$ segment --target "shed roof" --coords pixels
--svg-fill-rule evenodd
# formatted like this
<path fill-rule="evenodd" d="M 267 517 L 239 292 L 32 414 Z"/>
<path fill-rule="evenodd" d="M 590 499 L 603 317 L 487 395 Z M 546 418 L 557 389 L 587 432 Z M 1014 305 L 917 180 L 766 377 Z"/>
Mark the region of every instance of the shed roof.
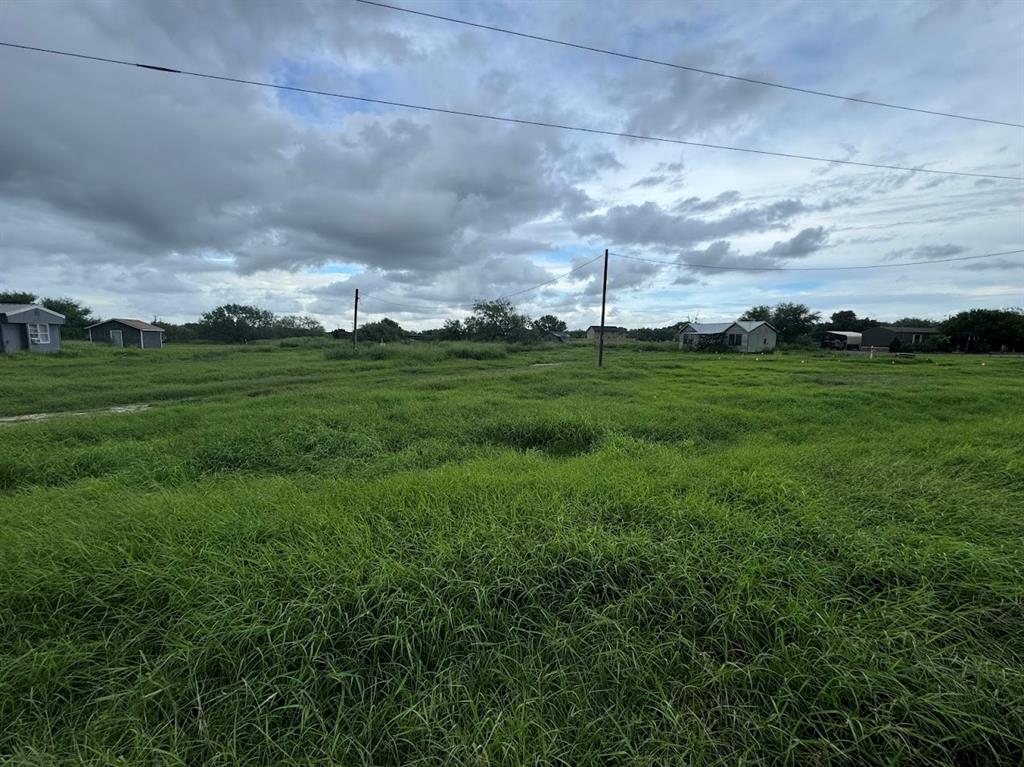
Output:
<path fill-rule="evenodd" d="M 938 328 L 930 327 L 918 327 L 896 326 L 882 326 L 882 329 L 898 333 L 936 333 L 940 332 Z"/>
<path fill-rule="evenodd" d="M 624 327 L 605 325 L 604 328 L 605 331 L 621 332 L 625 333 L 628 330 Z M 599 331 L 601 330 L 601 326 L 597 325 L 592 325 L 587 328 L 588 331 L 592 330 Z"/>
<path fill-rule="evenodd" d="M 724 333 L 735 326 L 737 326 L 748 334 L 763 325 L 775 330 L 771 324 L 765 321 L 736 321 L 734 322 L 710 323 L 686 323 L 680 331 L 682 333 L 693 333 L 699 335 L 719 335 Z"/>
<path fill-rule="evenodd" d="M 111 318 L 107 320 L 87 326 L 87 328 L 93 328 L 111 322 L 116 322 L 133 328 L 142 331 L 152 331 L 165 332 L 164 329 L 149 323 L 140 320 L 120 318 Z"/>
<path fill-rule="evenodd" d="M 682 332 L 695 333 L 699 335 L 717 335 L 723 333 L 735 323 L 730 322 L 722 323 L 687 323 L 682 330 Z"/>
<path fill-rule="evenodd" d="M 36 304 L 0 303 L 0 315 L 6 315 L 8 320 L 20 313 L 34 310 L 38 310 L 55 316 L 61 319 L 62 321 L 66 319 L 64 315 L 40 305 Z"/>
<path fill-rule="evenodd" d="M 747 332 L 752 332 L 762 325 L 771 328 L 772 330 L 776 330 L 768 321 L 744 320 L 737 320 L 734 324 L 738 325 Z"/>

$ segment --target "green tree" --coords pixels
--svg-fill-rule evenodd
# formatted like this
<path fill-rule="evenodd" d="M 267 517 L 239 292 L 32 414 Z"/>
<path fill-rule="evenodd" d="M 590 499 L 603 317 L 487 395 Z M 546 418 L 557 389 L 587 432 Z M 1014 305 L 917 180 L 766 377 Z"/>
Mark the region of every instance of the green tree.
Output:
<path fill-rule="evenodd" d="M 198 324 L 194 322 L 181 324 L 177 324 L 156 320 L 152 323 L 164 329 L 164 342 L 191 342 L 201 339 L 201 334 Z"/>
<path fill-rule="evenodd" d="M 525 341 L 535 339 L 538 335 L 530 329 L 530 319 L 525 315 L 517 313 L 513 304 L 505 298 L 492 301 L 477 301 L 473 307 L 473 314 L 465 320 L 464 325 L 468 337 L 473 340 L 484 341 Z"/>
<path fill-rule="evenodd" d="M 367 323 L 359 327 L 359 339 L 369 342 L 392 342 L 402 340 L 409 334 L 395 321 L 385 317 L 381 321 Z"/>
<path fill-rule="evenodd" d="M 869 328 L 878 326 L 880 323 L 876 320 L 869 318 L 858 318 L 855 312 L 851 310 L 841 310 L 833 313 L 830 317 L 830 322 L 823 325 L 823 329 L 843 331 L 863 332 Z"/>
<path fill-rule="evenodd" d="M 565 331 L 567 327 L 566 323 L 555 316 L 550 315 L 544 315 L 532 322 L 533 329 L 542 332 L 561 332 Z"/>
<path fill-rule="evenodd" d="M 779 303 L 772 309 L 769 321 L 779 334 L 779 340 L 790 343 L 812 332 L 821 315 L 811 311 L 805 304 L 791 303 Z"/>
<path fill-rule="evenodd" d="M 320 322 L 308 316 L 289 315 L 275 317 L 272 322 L 272 333 L 274 337 L 319 336 L 326 334 L 326 330 Z"/>
<path fill-rule="evenodd" d="M 839 330 L 852 330 L 859 321 L 855 312 L 851 310 L 843 310 L 832 313 L 830 318 L 832 329 Z"/>
<path fill-rule="evenodd" d="M 33 293 L 17 291 L 0 291 L 0 303 L 25 304 L 31 304 L 36 302 L 37 296 Z"/>
<path fill-rule="evenodd" d="M 685 323 L 676 323 L 676 324 L 660 328 L 643 328 L 629 329 L 628 336 L 639 341 L 671 341 L 677 339 L 681 326 Z"/>
<path fill-rule="evenodd" d="M 201 338 L 232 343 L 242 343 L 261 338 L 270 338 L 275 317 L 272 312 L 251 305 L 225 304 L 203 314 L 196 326 Z"/>
<path fill-rule="evenodd" d="M 739 319 L 743 321 L 771 321 L 772 317 L 772 308 L 766 305 L 756 305 L 744 313 Z"/>
<path fill-rule="evenodd" d="M 81 339 L 86 337 L 86 327 L 98 321 L 92 314 L 92 310 L 80 302 L 70 298 L 45 298 L 40 302 L 44 307 L 57 312 L 65 316 L 65 324 L 62 329 L 62 336 L 66 338 L 76 338 Z"/>
<path fill-rule="evenodd" d="M 462 340 L 466 338 L 466 331 L 461 321 L 457 319 L 449 319 L 444 322 L 443 327 L 437 332 L 436 337 L 440 340 Z"/>
<path fill-rule="evenodd" d="M 953 347 L 963 351 L 978 352 L 999 351 L 1005 349 L 1009 351 L 1024 351 L 1024 311 L 1020 308 L 1005 310 L 974 309 L 958 313 L 940 324 L 940 328 L 944 335 L 948 336 Z"/>
<path fill-rule="evenodd" d="M 938 327 L 939 323 L 933 320 L 919 318 L 917 317 L 904 317 L 890 324 L 894 326 L 901 327 Z"/>

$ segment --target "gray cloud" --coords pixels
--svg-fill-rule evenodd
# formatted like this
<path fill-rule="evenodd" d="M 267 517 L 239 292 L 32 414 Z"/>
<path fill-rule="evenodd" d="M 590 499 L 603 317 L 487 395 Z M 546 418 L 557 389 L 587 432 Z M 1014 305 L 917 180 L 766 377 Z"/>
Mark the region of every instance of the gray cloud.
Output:
<path fill-rule="evenodd" d="M 960 266 L 961 269 L 967 269 L 972 271 L 981 270 L 1024 270 L 1024 260 L 1014 260 L 1007 258 L 995 258 L 993 259 L 981 259 L 973 261 L 971 263 Z"/>
<path fill-rule="evenodd" d="M 641 178 L 629 186 L 632 188 L 645 188 L 659 186 L 668 181 L 668 177 L 663 175 L 649 175 Z"/>
<path fill-rule="evenodd" d="M 968 248 L 948 243 L 943 245 L 927 245 L 891 250 L 885 254 L 885 260 L 892 261 L 915 259 L 922 259 L 929 260 L 956 256 L 966 252 Z"/>
<path fill-rule="evenodd" d="M 694 196 L 678 201 L 672 209 L 677 212 L 685 213 L 709 212 L 738 203 L 742 197 L 737 190 L 727 190 L 712 198 L 706 199 Z"/>
<path fill-rule="evenodd" d="M 821 227 L 805 228 L 789 240 L 777 241 L 769 248 L 747 255 L 743 255 L 734 250 L 730 242 L 723 240 L 714 242 L 702 250 L 694 250 L 680 256 L 679 263 L 698 273 L 720 273 L 716 266 L 734 269 L 754 269 L 779 266 L 792 259 L 805 258 L 827 246 L 828 233 Z"/>
<path fill-rule="evenodd" d="M 624 252 L 684 253 L 729 263 L 778 263 L 826 244 L 807 231 L 884 230 L 890 252 L 908 254 L 922 242 L 966 242 L 999 251 L 1021 242 L 1019 185 L 833 167 L 821 174 L 799 163 L 426 114 L 5 50 L 0 51 L 0 260 L 10 286 L 80 296 L 109 314 L 160 312 L 180 319 L 225 300 L 267 301 L 281 312 L 300 306 L 330 318 L 346 314 L 353 286 L 410 304 L 455 303 L 517 290 L 561 272 L 583 238 L 614 244 Z M 375 97 L 684 138 L 930 167 L 997 168 L 1016 175 L 1020 145 L 927 117 L 890 113 L 529 43 L 365 7 L 339 9 L 319 0 L 269 1 L 213 0 L 201 6 L 145 0 L 113 4 L 54 2 L 0 4 L 4 37 L 19 42 Z M 827 9 L 814 14 L 757 7 L 708 6 L 694 17 L 671 4 L 612 4 L 596 5 L 505 3 L 460 7 L 451 13 L 708 67 L 875 95 L 871 78 L 854 65 L 869 55 L 890 76 L 886 98 L 911 101 L 949 80 L 961 84 L 949 108 L 1011 118 L 1024 107 L 1018 94 L 995 103 L 986 97 L 998 77 L 1023 65 L 1011 10 L 995 5 L 964 15 L 935 13 L 926 45 L 913 43 L 919 11 L 867 4 L 858 13 L 878 33 L 868 41 Z M 694 275 L 635 261 L 612 270 L 612 287 L 637 299 L 643 287 L 693 284 Z M 593 308 L 595 280 L 587 279 L 522 295 L 520 304 L 585 312 Z M 851 260 L 869 256 L 878 236 L 830 244 Z M 774 245 L 734 246 L 740 236 L 789 236 Z M 702 301 L 729 301 L 710 278 Z M 366 270 L 346 281 L 335 273 L 346 264 Z M 990 56 L 969 55 L 983 43 Z M 631 204 L 615 196 L 626 186 Z M 1004 276 L 993 261 L 988 276 Z"/>
<path fill-rule="evenodd" d="M 600 237 L 617 245 L 628 243 L 667 248 L 683 248 L 712 239 L 787 227 L 791 219 L 809 209 L 798 199 L 786 199 L 759 206 L 752 206 L 729 213 L 717 219 L 708 220 L 687 215 L 668 213 L 653 201 L 638 205 L 616 205 L 606 212 L 580 218 L 575 225 L 575 231 L 582 236 Z"/>

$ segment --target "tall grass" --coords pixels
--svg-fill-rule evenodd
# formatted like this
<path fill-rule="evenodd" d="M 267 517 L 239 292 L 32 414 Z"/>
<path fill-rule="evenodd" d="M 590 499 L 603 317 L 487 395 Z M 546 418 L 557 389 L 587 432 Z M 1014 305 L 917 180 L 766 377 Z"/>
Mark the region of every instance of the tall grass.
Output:
<path fill-rule="evenodd" d="M 767 359 L 611 348 L 599 372 L 589 348 L 532 349 L 516 355 L 499 346 L 387 345 L 329 358 L 335 350 L 267 345 L 268 352 L 186 346 L 124 358 L 91 350 L 60 358 L 0 360 L 10 391 L 0 414 L 85 409 L 99 402 L 153 401 L 145 412 L 65 417 L 0 426 L 0 758 L 14 764 L 695 764 L 1020 764 L 1024 752 L 1024 422 L 1021 361 L 951 358 L 905 366 L 888 361 L 775 355 Z M 463 357 L 467 347 L 495 357 Z"/>

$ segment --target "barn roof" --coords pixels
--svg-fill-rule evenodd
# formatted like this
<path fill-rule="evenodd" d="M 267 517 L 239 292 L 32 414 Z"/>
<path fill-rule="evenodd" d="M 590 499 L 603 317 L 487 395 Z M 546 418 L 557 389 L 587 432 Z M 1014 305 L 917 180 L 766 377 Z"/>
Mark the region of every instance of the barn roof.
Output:
<path fill-rule="evenodd" d="M 882 329 L 893 332 L 900 333 L 936 333 L 940 332 L 938 328 L 930 327 L 919 327 L 897 326 L 882 326 Z"/>
<path fill-rule="evenodd" d="M 149 323 L 140 320 L 120 318 L 111 318 L 107 320 L 87 326 L 87 329 L 92 328 L 111 322 L 116 322 L 133 328 L 142 331 L 152 331 L 165 332 L 164 329 Z"/>
<path fill-rule="evenodd" d="M 34 304 L 4 303 L 0 303 L 0 315 L 6 315 L 9 319 L 18 314 L 28 311 L 37 310 L 59 317 L 62 321 L 66 319 L 64 315 L 40 305 Z"/>
<path fill-rule="evenodd" d="M 825 333 L 833 335 L 841 336 L 845 338 L 849 341 L 851 340 L 860 341 L 862 337 L 862 332 L 845 331 L 829 330 Z"/>
<path fill-rule="evenodd" d="M 683 332 L 690 332 L 702 335 L 717 335 L 723 333 L 735 323 L 730 322 L 722 323 L 689 323 L 683 328 Z"/>
<path fill-rule="evenodd" d="M 724 333 L 733 327 L 738 326 L 744 331 L 748 333 L 752 332 L 763 325 L 775 330 L 771 324 L 765 321 L 737 321 L 733 322 L 709 323 L 686 323 L 680 331 L 682 333 L 694 333 L 698 335 L 719 335 Z"/>

